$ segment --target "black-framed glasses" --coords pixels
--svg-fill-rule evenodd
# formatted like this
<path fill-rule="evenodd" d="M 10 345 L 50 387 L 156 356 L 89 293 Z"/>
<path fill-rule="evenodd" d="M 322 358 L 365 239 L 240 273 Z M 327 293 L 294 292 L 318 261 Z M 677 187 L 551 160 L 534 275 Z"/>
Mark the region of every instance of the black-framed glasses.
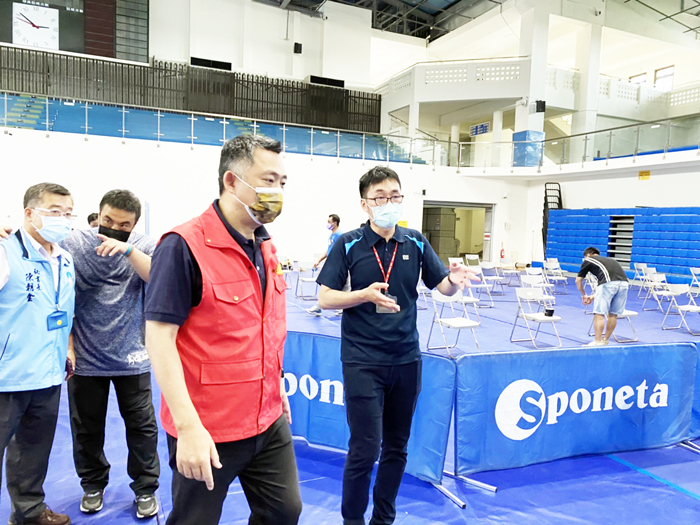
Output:
<path fill-rule="evenodd" d="M 394 195 L 390 197 L 384 197 L 384 196 L 373 198 L 365 198 L 366 201 L 374 201 L 376 206 L 382 206 L 386 204 L 390 201 L 394 204 L 401 204 L 405 195 Z"/>

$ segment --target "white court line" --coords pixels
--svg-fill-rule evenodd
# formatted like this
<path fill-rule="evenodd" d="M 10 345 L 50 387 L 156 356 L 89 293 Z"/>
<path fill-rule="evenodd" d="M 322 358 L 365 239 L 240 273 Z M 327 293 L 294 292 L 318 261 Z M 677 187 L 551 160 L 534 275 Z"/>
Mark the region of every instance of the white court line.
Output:
<path fill-rule="evenodd" d="M 329 478 L 325 476 L 322 477 L 314 478 L 302 481 L 299 482 L 300 486 L 303 483 L 311 482 L 325 479 Z M 242 494 L 244 490 L 239 490 L 241 491 L 229 491 L 226 495 Z"/>

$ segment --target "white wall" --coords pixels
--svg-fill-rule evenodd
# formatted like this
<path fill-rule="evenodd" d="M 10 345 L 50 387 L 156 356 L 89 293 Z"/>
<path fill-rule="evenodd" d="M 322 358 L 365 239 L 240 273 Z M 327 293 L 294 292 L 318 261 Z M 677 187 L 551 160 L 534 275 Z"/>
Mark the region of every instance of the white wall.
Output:
<path fill-rule="evenodd" d="M 324 5 L 324 17 L 313 17 L 246 0 L 150 0 L 149 55 L 159 59 L 189 62 L 191 57 L 230 62 L 234 69 L 254 74 L 302 80 L 311 74 L 345 80 L 349 88 L 369 88 L 373 86 L 370 79 L 371 11 L 331 2 Z M 302 54 L 293 54 L 294 42 L 302 43 Z"/>
<path fill-rule="evenodd" d="M 11 134 L 0 134 L 0 155 L 3 159 L 3 190 L 0 194 L 0 224 L 20 225 L 22 218 L 22 197 L 27 187 L 40 182 L 55 182 L 66 186 L 74 195 L 77 228 L 85 228 L 87 214 L 96 211 L 103 193 L 116 188 L 128 188 L 150 205 L 150 234 L 155 237 L 200 213 L 218 196 L 217 175 L 219 147 L 185 145 L 133 140 L 93 137 L 86 141 L 80 135 L 52 133 L 48 139 L 41 131 L 12 130 Z M 377 163 L 357 160 L 317 157 L 289 154 L 284 159 L 289 178 L 283 215 L 270 227 L 280 254 L 301 260 L 310 260 L 313 254 L 325 250 L 328 234 L 326 225 L 328 214 L 335 213 L 341 216 L 341 230 L 353 229 L 366 220 L 359 203 L 358 182 L 361 175 Z M 525 223 L 528 182 L 461 175 L 453 168 L 437 168 L 391 164 L 401 177 L 405 196 L 404 217 L 410 228 L 421 229 L 423 201 L 494 204 L 493 246 L 505 243 L 506 251 L 525 254 Z M 42 159 L 50 159 L 50 168 L 45 170 L 22 159 L 37 157 L 38 151 Z M 145 219 L 137 226 L 137 231 L 144 232 Z"/>

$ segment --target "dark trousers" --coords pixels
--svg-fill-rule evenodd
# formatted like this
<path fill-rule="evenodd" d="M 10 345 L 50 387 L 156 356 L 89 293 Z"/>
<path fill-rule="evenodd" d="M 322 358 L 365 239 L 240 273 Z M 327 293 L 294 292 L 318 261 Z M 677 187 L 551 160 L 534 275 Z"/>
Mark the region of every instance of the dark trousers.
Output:
<path fill-rule="evenodd" d="M 407 447 L 412 420 L 421 386 L 422 362 L 394 366 L 380 366 L 343 364 L 343 371 L 347 417 L 351 434 L 343 479 L 342 510 L 345 525 L 364 525 L 364 516 L 368 503 L 371 474 L 375 461 L 380 458 L 373 493 L 374 508 L 370 525 L 383 525 L 393 523 L 396 515 L 395 501 L 407 462 Z"/>
<path fill-rule="evenodd" d="M 0 393 L 0 462 L 7 448 L 6 468 L 7 486 L 12 505 L 12 512 L 17 524 L 38 517 L 45 510 L 43 484 L 46 475 L 58 417 L 61 385 L 39 390 L 5 393 Z"/>
<path fill-rule="evenodd" d="M 214 476 L 214 490 L 208 491 L 204 482 L 188 479 L 178 472 L 176 462 L 177 440 L 168 434 L 169 462 L 173 472 L 172 489 L 173 509 L 167 520 L 167 525 L 215 525 L 219 523 L 223 504 L 231 484 L 238 476 L 251 510 L 249 525 L 296 525 L 302 508 L 297 469 L 291 432 L 285 417 L 281 416 L 269 429 L 257 436 L 238 441 L 216 444 L 222 468 L 212 468 Z"/>
<path fill-rule="evenodd" d="M 151 376 L 148 372 L 140 375 L 103 377 L 73 376 L 68 382 L 71 430 L 72 429 L 74 463 L 84 491 L 89 492 L 103 489 L 108 485 L 110 465 L 104 453 L 105 425 L 109 394 L 110 382 L 114 384 L 120 412 L 126 426 L 126 440 L 128 449 L 127 472 L 133 481 L 130 486 L 136 495 L 153 494 L 158 487 L 160 468 L 157 450 L 157 440 L 158 428 L 152 403 Z"/>

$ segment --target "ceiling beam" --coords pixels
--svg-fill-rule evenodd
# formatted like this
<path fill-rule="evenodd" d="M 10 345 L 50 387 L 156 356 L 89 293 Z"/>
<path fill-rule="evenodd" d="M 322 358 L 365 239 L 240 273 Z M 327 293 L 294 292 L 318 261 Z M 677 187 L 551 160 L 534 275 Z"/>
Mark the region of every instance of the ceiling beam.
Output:
<path fill-rule="evenodd" d="M 431 15 L 420 10 L 415 10 L 411 9 L 416 7 L 400 0 L 381 0 L 384 2 L 400 9 L 410 9 L 412 15 L 423 20 L 427 23 L 432 25 L 435 21 L 435 16 Z"/>

